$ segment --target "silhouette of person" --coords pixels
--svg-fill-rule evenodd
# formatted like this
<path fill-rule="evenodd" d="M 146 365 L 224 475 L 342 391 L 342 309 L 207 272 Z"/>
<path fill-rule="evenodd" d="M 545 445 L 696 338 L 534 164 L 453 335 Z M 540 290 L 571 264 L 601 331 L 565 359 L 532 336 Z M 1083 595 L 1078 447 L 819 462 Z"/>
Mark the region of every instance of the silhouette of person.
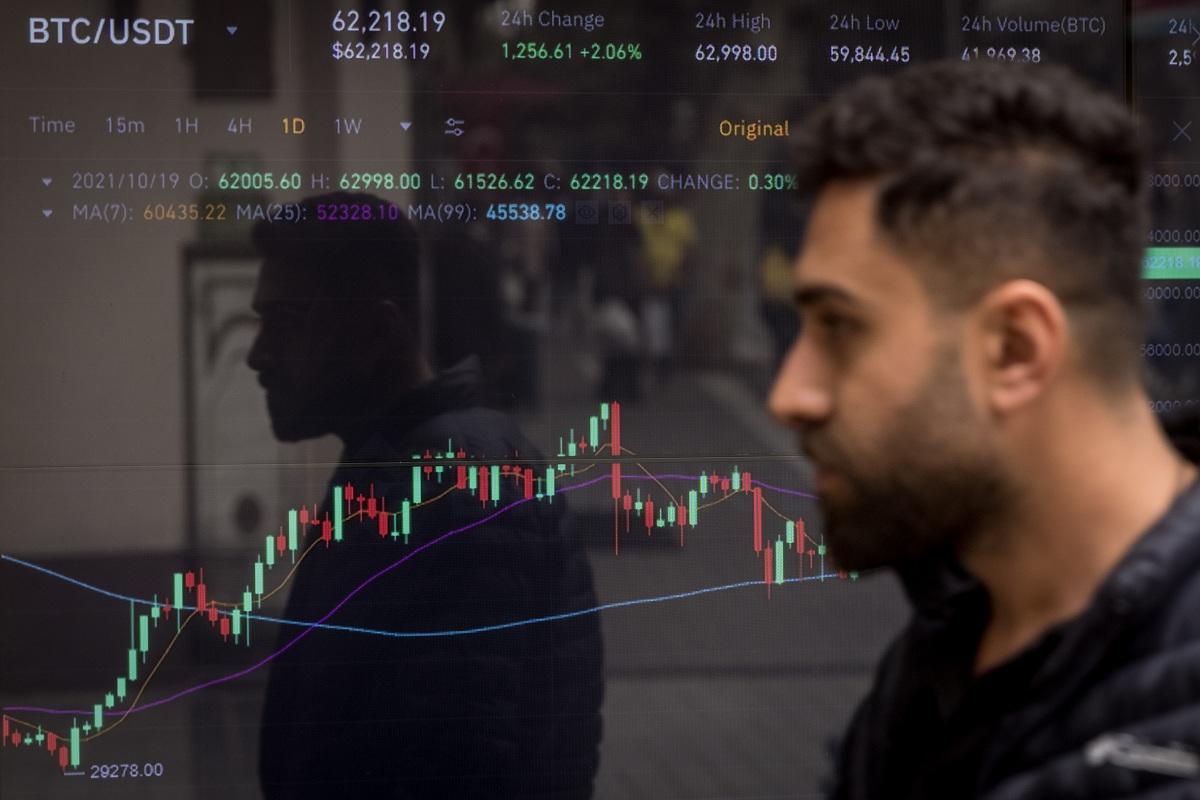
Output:
<path fill-rule="evenodd" d="M 342 492 L 343 539 L 325 543 L 320 525 L 310 525 L 289 593 L 287 619 L 317 621 L 362 587 L 323 624 L 390 632 L 442 633 L 413 638 L 283 625 L 267 688 L 261 735 L 260 780 L 266 797 L 330 797 L 345 789 L 360 797 L 590 797 L 598 759 L 603 682 L 601 633 L 595 614 L 486 632 L 447 634 L 595 606 L 590 568 L 581 550 L 560 534 L 565 497 L 519 502 L 524 490 L 505 476 L 498 499 L 456 489 L 456 465 L 425 476 L 421 504 L 414 495 L 414 454 L 461 452 L 489 467 L 523 459 L 537 468 L 537 452 L 510 417 L 481 406 L 479 362 L 470 357 L 436 374 L 423 360 L 419 345 L 418 240 L 408 222 L 380 219 L 380 198 L 340 193 L 303 200 L 305 217 L 300 223 L 259 223 L 253 238 L 264 258 L 253 302 L 262 325 L 247 360 L 264 388 L 274 434 L 291 442 L 333 433 L 344 442 L 344 452 L 316 520 L 334 512 L 332 491 Z M 397 511 L 411 499 L 411 538 L 379 534 L 378 509 Z M 359 496 L 377 499 L 376 514 L 359 513 Z"/>

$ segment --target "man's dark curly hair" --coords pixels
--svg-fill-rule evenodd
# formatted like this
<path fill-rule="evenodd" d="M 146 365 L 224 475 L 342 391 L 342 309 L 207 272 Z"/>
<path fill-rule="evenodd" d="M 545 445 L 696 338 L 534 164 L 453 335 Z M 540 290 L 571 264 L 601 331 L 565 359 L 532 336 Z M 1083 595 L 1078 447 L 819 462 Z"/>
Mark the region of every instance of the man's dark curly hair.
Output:
<path fill-rule="evenodd" d="M 835 180 L 878 181 L 876 221 L 887 241 L 909 257 L 938 308 L 962 310 L 1007 279 L 1028 278 L 1042 283 L 1059 298 L 1077 335 L 1085 366 L 1107 385 L 1124 385 L 1138 373 L 1137 347 L 1143 342 L 1146 315 L 1139 278 L 1147 223 L 1146 161 L 1133 116 L 1123 105 L 1060 67 L 953 61 L 917 66 L 892 76 L 862 79 L 818 108 L 801 126 L 795 158 L 803 194 L 814 194 Z"/>

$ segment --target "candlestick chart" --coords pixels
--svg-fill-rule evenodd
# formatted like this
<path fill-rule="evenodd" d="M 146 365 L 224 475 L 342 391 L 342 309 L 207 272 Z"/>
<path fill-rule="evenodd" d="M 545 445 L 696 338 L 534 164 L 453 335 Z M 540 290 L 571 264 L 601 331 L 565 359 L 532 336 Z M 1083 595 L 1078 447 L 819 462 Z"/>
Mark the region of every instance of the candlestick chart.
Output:
<path fill-rule="evenodd" d="M 240 595 L 218 596 L 202 564 L 163 576 L 162 591 L 146 598 L 122 594 L 10 555 L 0 556 L 6 569 L 29 569 L 128 605 L 128 641 L 124 651 L 108 655 L 114 672 L 109 689 L 76 709 L 7 704 L 0 713 L 0 751 L 6 756 L 40 753 L 67 775 L 81 767 L 88 744 L 118 729 L 126 719 L 256 672 L 315 630 L 399 638 L 466 636 L 556 621 L 607 610 L 682 600 L 703 595 L 757 587 L 768 597 L 788 584 L 856 579 L 858 574 L 827 570 L 825 544 L 809 531 L 801 515 L 786 513 L 786 501 L 812 495 L 763 482 L 748 469 L 720 465 L 691 474 L 652 471 L 622 440 L 622 405 L 603 402 L 580 428 L 563 431 L 550 458 L 524 459 L 518 454 L 496 460 L 468 452 L 449 439 L 442 450 L 415 453 L 399 468 L 408 491 L 401 496 L 379 492 L 374 484 L 334 483 L 323 501 L 291 508 L 274 531 L 263 534 L 261 547 L 245 568 Z M 747 519 L 740 543 L 759 565 L 746 580 L 664 594 L 619 600 L 542 617 L 515 619 L 485 626 L 435 630 L 387 630 L 338 624 L 337 614 L 370 584 L 452 537 L 463 536 L 525 503 L 552 503 L 563 494 L 605 490 L 612 509 L 611 552 L 618 557 L 631 537 L 669 537 L 671 546 L 685 547 L 692 536 L 703 535 L 700 522 L 710 507 L 739 502 Z M 342 543 L 369 541 L 395 549 L 395 559 L 356 586 L 346 586 L 343 598 L 316 620 L 296 620 L 264 613 L 262 604 L 289 587 L 298 566 L 319 551 L 334 557 Z M 186 632 L 199 628 L 214 647 L 248 648 L 266 626 L 281 626 L 290 631 L 277 650 L 230 672 L 160 696 L 153 694 L 154 678 Z M 430 532 L 420 545 L 412 538 L 421 525 L 421 510 L 455 493 L 463 493 L 478 504 L 479 516 L 456 529 Z"/>

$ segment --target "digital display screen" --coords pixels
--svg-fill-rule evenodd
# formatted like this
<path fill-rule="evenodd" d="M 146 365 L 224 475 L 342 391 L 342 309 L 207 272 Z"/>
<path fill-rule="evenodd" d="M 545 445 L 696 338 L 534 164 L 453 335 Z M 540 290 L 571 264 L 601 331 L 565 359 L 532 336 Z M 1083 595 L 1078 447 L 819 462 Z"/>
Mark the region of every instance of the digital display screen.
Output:
<path fill-rule="evenodd" d="M 884 650 L 909 613 L 893 576 L 843 571 L 827 555 L 811 467 L 763 404 L 774 373 L 797 331 L 791 276 L 807 217 L 789 155 L 800 119 L 853 80 L 943 58 L 1066 65 L 1137 110 L 1152 154 L 1153 217 L 1142 276 L 1155 321 L 1143 351 L 1156 412 L 1178 411 L 1200 398 L 1200 211 L 1200 3 L 971 0 L 928 2 L 400 2 L 396 0 L 13 1 L 0 8 L 0 365 L 0 720 L 0 797 L 315 797 L 356 787 L 365 796 L 508 796 L 662 798 L 819 797 L 833 776 L 832 753 Z"/>

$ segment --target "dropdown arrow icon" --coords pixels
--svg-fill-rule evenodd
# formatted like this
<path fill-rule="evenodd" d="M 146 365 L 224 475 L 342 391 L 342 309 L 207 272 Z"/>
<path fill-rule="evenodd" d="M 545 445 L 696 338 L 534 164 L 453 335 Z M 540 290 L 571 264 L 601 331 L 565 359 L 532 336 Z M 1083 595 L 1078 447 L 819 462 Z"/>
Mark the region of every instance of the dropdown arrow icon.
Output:
<path fill-rule="evenodd" d="M 40 180 L 42 180 L 43 185 L 49 187 L 52 181 L 52 177 L 44 177 Z"/>
<path fill-rule="evenodd" d="M 230 25 L 225 28 L 231 36 L 235 34 L 238 30 L 238 26 L 234 25 Z"/>
<path fill-rule="evenodd" d="M 49 218 L 52 214 L 54 210 L 46 208 L 48 209 L 42 209 L 42 212 L 45 218 Z"/>

